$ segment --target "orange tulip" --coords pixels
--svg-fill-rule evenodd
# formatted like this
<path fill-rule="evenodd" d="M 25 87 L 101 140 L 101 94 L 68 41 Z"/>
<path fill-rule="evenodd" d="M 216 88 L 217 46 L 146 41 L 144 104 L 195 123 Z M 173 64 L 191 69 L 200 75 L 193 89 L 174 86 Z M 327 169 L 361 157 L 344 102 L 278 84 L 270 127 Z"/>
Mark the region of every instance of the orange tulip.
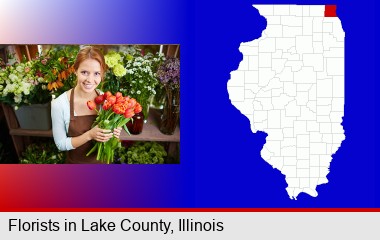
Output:
<path fill-rule="evenodd" d="M 133 110 L 134 109 L 127 109 L 124 114 L 124 117 L 127 118 L 132 118 L 135 114 Z"/>
<path fill-rule="evenodd" d="M 128 108 L 134 108 L 137 102 L 134 98 L 131 98 L 128 103 Z"/>
<path fill-rule="evenodd" d="M 87 101 L 87 105 L 90 110 L 94 110 L 96 107 L 96 103 L 93 101 Z"/>
<path fill-rule="evenodd" d="M 115 95 L 117 99 L 122 98 L 123 97 L 121 92 L 117 92 Z"/>
<path fill-rule="evenodd" d="M 114 96 L 111 96 L 107 97 L 107 102 L 108 102 L 112 105 L 116 103 L 116 97 Z"/>
<path fill-rule="evenodd" d="M 111 106 L 112 108 L 112 104 L 108 103 L 110 102 L 105 102 L 103 105 L 103 109 L 106 110 L 108 110 Z"/>
<path fill-rule="evenodd" d="M 106 99 L 111 96 L 112 96 L 112 93 L 109 91 L 108 91 L 104 93 Z"/>
<path fill-rule="evenodd" d="M 113 112 L 115 112 L 117 114 L 124 114 L 127 109 L 125 105 L 120 103 L 117 103 L 113 105 Z"/>
<path fill-rule="evenodd" d="M 135 106 L 134 111 L 134 113 L 140 113 L 142 111 L 142 107 L 138 102 Z"/>
<path fill-rule="evenodd" d="M 116 98 L 116 103 L 125 103 L 126 101 L 124 97 L 118 97 L 120 98 Z"/>

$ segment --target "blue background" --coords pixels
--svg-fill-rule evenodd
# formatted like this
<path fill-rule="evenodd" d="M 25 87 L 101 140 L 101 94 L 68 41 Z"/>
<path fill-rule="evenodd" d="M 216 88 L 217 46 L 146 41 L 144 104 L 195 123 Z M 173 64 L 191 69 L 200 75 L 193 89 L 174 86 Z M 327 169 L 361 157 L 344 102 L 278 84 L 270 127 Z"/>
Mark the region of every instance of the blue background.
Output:
<path fill-rule="evenodd" d="M 194 91 L 196 96 L 195 129 L 195 151 L 197 183 L 196 202 L 197 206 L 216 207 L 379 207 L 379 165 L 376 161 L 378 127 L 376 127 L 376 92 L 378 84 L 375 78 L 375 1 L 230 1 L 205 3 L 197 0 L 196 39 L 196 85 Z M 329 183 L 318 187 L 319 196 L 314 198 L 302 193 L 298 197 L 298 201 L 290 200 L 285 190 L 287 186 L 283 175 L 261 159 L 260 151 L 265 140 L 266 134 L 251 134 L 249 121 L 238 110 L 231 105 L 226 88 L 226 83 L 230 77 L 229 73 L 237 68 L 242 56 L 238 49 L 240 43 L 250 41 L 259 37 L 266 23 L 255 8 L 250 7 L 252 3 L 278 4 L 337 4 L 337 16 L 341 19 L 346 36 L 345 49 L 345 114 L 343 122 L 346 138 L 338 152 L 334 155 L 328 176 Z M 186 98 L 186 89 L 184 89 L 184 102 Z"/>

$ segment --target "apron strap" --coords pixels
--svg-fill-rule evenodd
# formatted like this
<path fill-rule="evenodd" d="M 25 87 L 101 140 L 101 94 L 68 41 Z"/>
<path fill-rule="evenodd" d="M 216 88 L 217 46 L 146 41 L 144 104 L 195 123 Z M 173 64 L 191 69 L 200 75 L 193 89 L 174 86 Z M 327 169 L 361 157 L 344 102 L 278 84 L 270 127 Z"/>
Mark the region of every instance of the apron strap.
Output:
<path fill-rule="evenodd" d="M 74 91 L 75 87 L 71 90 L 70 101 L 70 119 L 72 122 L 75 118 L 74 117 Z"/>
<path fill-rule="evenodd" d="M 71 90 L 70 101 L 70 120 L 74 120 L 75 119 L 74 116 L 74 93 L 75 87 Z M 95 91 L 98 97 L 100 94 L 100 93 L 98 89 L 95 89 Z"/>

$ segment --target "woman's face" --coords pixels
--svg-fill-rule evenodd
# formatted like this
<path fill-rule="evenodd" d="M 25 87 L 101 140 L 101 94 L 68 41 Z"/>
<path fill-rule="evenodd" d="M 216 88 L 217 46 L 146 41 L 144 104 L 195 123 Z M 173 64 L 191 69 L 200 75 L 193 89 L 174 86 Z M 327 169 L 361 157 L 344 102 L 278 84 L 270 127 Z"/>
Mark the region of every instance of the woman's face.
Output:
<path fill-rule="evenodd" d="M 76 70 L 77 80 L 77 86 L 83 91 L 89 93 L 94 91 L 100 83 L 101 81 L 101 67 L 99 62 L 93 59 L 85 59 L 79 66 L 77 72 Z"/>

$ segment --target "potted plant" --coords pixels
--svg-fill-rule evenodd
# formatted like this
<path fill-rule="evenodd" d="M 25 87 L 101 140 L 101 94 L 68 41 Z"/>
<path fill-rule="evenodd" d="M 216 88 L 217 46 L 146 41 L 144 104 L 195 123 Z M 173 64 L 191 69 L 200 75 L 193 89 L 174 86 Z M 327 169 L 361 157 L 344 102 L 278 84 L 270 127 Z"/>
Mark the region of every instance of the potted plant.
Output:
<path fill-rule="evenodd" d="M 47 54 L 35 58 L 29 61 L 17 62 L 4 68 L 0 69 L 0 101 L 14 108 L 20 127 L 26 129 L 32 129 L 47 130 L 51 128 L 50 105 L 52 98 L 71 88 L 74 84 L 75 79 L 74 74 L 73 63 L 75 59 L 76 52 L 75 48 L 66 47 L 62 49 L 53 49 L 47 52 Z"/>
<path fill-rule="evenodd" d="M 164 91 L 165 99 L 163 107 L 163 113 L 161 119 L 160 131 L 164 134 L 170 135 L 174 134 L 176 128 L 179 121 L 180 115 L 180 60 L 177 58 L 167 58 L 159 67 L 157 72 L 157 76 L 162 84 Z"/>
<path fill-rule="evenodd" d="M 137 142 L 129 148 L 122 147 L 117 150 L 116 157 L 120 162 L 131 164 L 163 164 L 167 155 L 167 153 L 162 145 L 158 143 L 154 142 Z"/>
<path fill-rule="evenodd" d="M 58 150 L 53 141 L 51 139 L 51 141 L 40 143 L 36 143 L 30 144 L 22 154 L 22 157 L 20 157 L 20 163 L 25 164 L 60 164 L 65 162 L 66 154 L 63 152 L 58 151 Z"/>

